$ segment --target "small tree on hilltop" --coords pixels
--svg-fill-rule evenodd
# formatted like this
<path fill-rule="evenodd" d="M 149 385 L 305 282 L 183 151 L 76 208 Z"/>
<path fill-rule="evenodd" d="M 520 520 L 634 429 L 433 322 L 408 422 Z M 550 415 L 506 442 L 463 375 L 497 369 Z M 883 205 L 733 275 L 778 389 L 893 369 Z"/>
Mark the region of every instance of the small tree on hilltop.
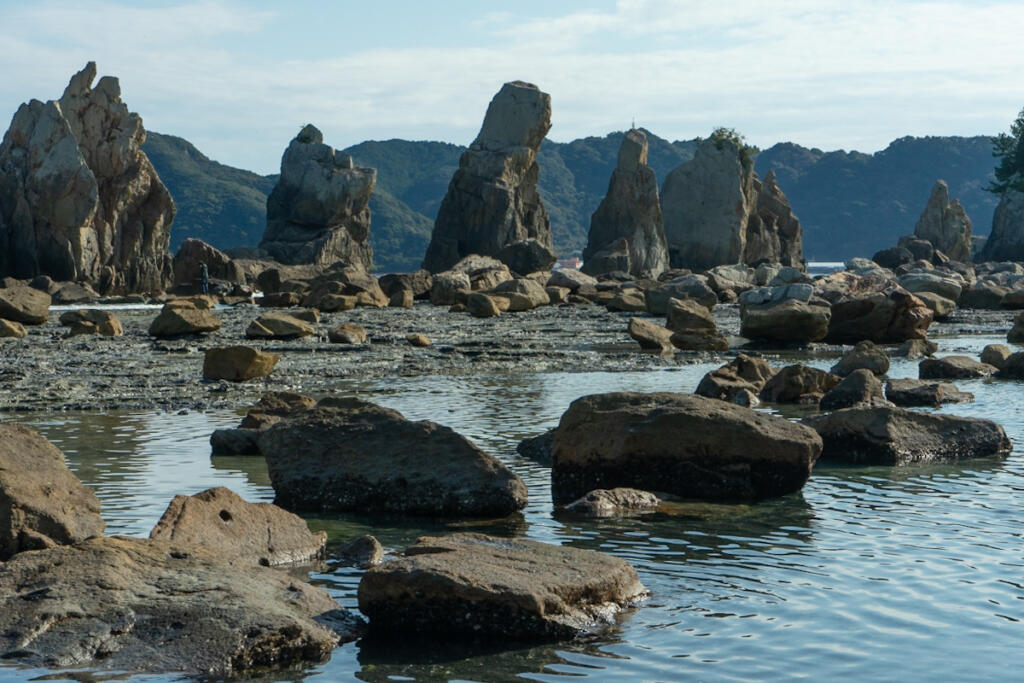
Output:
<path fill-rule="evenodd" d="M 712 133 L 709 139 L 715 143 L 717 149 L 721 150 L 726 142 L 731 142 L 737 147 L 742 165 L 747 168 L 752 167 L 754 158 L 760 150 L 756 146 L 747 145 L 745 141 L 745 137 L 734 129 L 725 127 L 718 127 Z"/>
<path fill-rule="evenodd" d="M 1024 110 L 1023 108 L 1011 126 L 1009 134 L 1003 133 L 992 139 L 993 145 L 993 156 L 1000 160 L 994 171 L 995 179 L 986 189 L 994 193 L 1001 194 L 1009 189 L 1024 192 Z"/>

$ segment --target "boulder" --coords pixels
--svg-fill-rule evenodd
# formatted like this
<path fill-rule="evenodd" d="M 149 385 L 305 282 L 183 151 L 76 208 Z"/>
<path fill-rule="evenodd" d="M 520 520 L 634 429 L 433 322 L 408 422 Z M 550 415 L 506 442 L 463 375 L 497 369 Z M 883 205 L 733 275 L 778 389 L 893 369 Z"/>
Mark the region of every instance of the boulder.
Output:
<path fill-rule="evenodd" d="M 431 340 L 426 335 L 415 333 L 411 333 L 406 335 L 405 339 L 411 346 L 421 348 L 428 348 L 432 346 Z"/>
<path fill-rule="evenodd" d="M 546 286 L 545 290 L 548 295 L 550 305 L 568 304 L 571 292 L 568 288 L 551 286 Z"/>
<path fill-rule="evenodd" d="M 516 448 L 517 453 L 542 465 L 551 466 L 552 449 L 556 432 L 556 428 L 552 428 L 541 434 L 533 437 L 526 438 L 520 441 Z"/>
<path fill-rule="evenodd" d="M 796 342 L 802 343 L 818 341 L 824 338 L 828 332 L 831 312 L 827 303 L 819 299 L 804 301 L 794 298 L 788 298 L 777 301 L 754 305 L 741 305 L 740 311 L 741 317 L 740 336 L 757 341 Z"/>
<path fill-rule="evenodd" d="M 673 331 L 648 320 L 641 318 L 631 318 L 627 330 L 632 339 L 638 342 L 642 349 L 665 352 L 674 349 L 671 340 Z"/>
<path fill-rule="evenodd" d="M 845 377 L 857 369 L 866 369 L 876 375 L 885 375 L 888 371 L 891 364 L 885 351 L 870 341 L 865 340 L 856 344 L 852 350 L 848 352 L 830 369 L 831 373 L 841 377 Z"/>
<path fill-rule="evenodd" d="M 552 271 L 546 285 L 550 286 L 567 288 L 574 293 L 581 287 L 593 287 L 597 285 L 597 279 L 576 269 L 568 268 L 560 268 Z"/>
<path fill-rule="evenodd" d="M 360 620 L 336 603 L 323 589 L 313 587 L 284 572 L 227 560 L 216 549 L 135 538 L 97 538 L 74 545 L 21 554 L 0 567 L 0 595 L 18 608 L 0 610 L 0 659 L 30 667 L 100 669 L 104 671 L 162 673 L 222 679 L 264 673 L 270 667 L 286 668 L 324 661 L 340 642 L 358 638 Z"/>
<path fill-rule="evenodd" d="M 0 338 L 23 338 L 27 336 L 27 331 L 21 323 L 15 322 L 0 318 Z"/>
<path fill-rule="evenodd" d="M 0 318 L 19 323 L 30 325 L 37 325 L 45 323 L 48 319 L 51 300 L 50 296 L 8 276 L 0 281 Z"/>
<path fill-rule="evenodd" d="M 357 345 L 367 344 L 367 333 L 364 327 L 356 323 L 348 322 L 340 325 L 332 329 L 327 333 L 330 343 Z"/>
<path fill-rule="evenodd" d="M 122 324 L 114 314 L 107 310 L 95 309 L 77 309 L 62 313 L 59 319 L 61 325 L 70 327 L 69 336 L 88 334 L 99 334 L 105 336 L 121 336 L 125 333 Z"/>
<path fill-rule="evenodd" d="M 550 251 L 553 246 L 549 218 L 537 189 L 539 170 L 536 158 L 541 143 L 550 128 L 551 106 L 550 96 L 531 84 L 516 81 L 505 84 L 490 102 L 479 134 L 462 157 L 439 209 L 422 267 L 434 273 L 445 271 L 467 254 L 497 255 L 509 243 L 532 239 Z"/>
<path fill-rule="evenodd" d="M 753 263 L 762 260 L 802 267 L 802 233 L 799 222 L 778 186 L 774 173 L 770 172 L 762 183 L 753 171 L 753 159 L 748 149 L 737 145 L 733 140 L 714 136 L 699 143 L 693 159 L 670 172 L 664 182 L 661 202 L 671 266 L 704 270 L 723 264 Z"/>
<path fill-rule="evenodd" d="M 657 496 L 652 493 L 636 489 L 619 487 L 614 489 L 599 489 L 589 492 L 580 498 L 565 506 L 565 510 L 578 516 L 592 518 L 602 518 L 625 517 L 651 513 L 656 511 L 660 502 Z"/>
<path fill-rule="evenodd" d="M 260 455 L 258 443 L 258 435 L 256 429 L 230 428 L 213 430 L 210 437 L 211 451 L 211 456 L 237 456 Z"/>
<path fill-rule="evenodd" d="M 931 292 L 919 292 L 915 295 L 933 312 L 933 319 L 938 320 L 943 320 L 956 311 L 956 304 L 954 300 L 948 299 Z"/>
<path fill-rule="evenodd" d="M 346 543 L 337 550 L 334 556 L 345 565 L 366 569 L 381 563 L 384 557 L 384 549 L 381 543 L 372 535 L 364 535 Z"/>
<path fill-rule="evenodd" d="M 596 276 L 605 276 L 623 273 L 628 275 L 633 268 L 628 240 L 624 238 L 619 238 L 602 246 L 591 253 L 589 258 L 581 267 L 582 272 Z"/>
<path fill-rule="evenodd" d="M 59 283 L 51 293 L 51 305 L 69 305 L 90 303 L 96 301 L 100 296 L 90 285 L 71 282 Z"/>
<path fill-rule="evenodd" d="M 844 377 L 842 381 L 824 395 L 819 402 L 819 409 L 829 411 L 860 405 L 887 405 L 883 387 L 881 383 L 869 369 L 855 369 Z"/>
<path fill-rule="evenodd" d="M 1013 325 L 1007 334 L 1007 342 L 1015 344 L 1020 344 L 1024 343 L 1024 311 L 1015 315 Z"/>
<path fill-rule="evenodd" d="M 526 505 L 527 490 L 522 481 L 503 464 L 449 428 L 428 421 L 410 422 L 397 412 L 354 398 L 322 400 L 315 408 L 294 414 L 260 432 L 259 446 L 266 459 L 277 503 L 293 510 L 381 512 L 452 516 L 503 516 L 520 509 Z"/>
<path fill-rule="evenodd" d="M 824 277 L 815 282 L 815 292 L 831 304 L 831 318 L 825 342 L 834 343 L 856 343 L 865 339 L 880 343 L 900 343 L 909 339 L 926 339 L 927 329 L 933 318 L 933 313 L 921 300 L 895 283 L 890 277 L 883 274 L 860 275 L 847 271 Z"/>
<path fill-rule="evenodd" d="M 1010 188 L 1003 192 L 993 215 L 992 230 L 983 248 L 976 261 L 1024 261 L 1024 192 Z"/>
<path fill-rule="evenodd" d="M 554 641 L 577 637 L 598 625 L 612 623 L 616 613 L 648 595 L 631 565 L 624 560 L 589 550 L 463 532 L 445 537 L 422 537 L 400 557 L 372 568 L 365 573 L 358 588 L 359 610 L 369 618 L 371 632 L 423 634 L 492 639 L 504 644 L 509 640 Z"/>
<path fill-rule="evenodd" d="M 719 332 L 709 310 L 693 300 L 670 299 L 667 315 L 667 328 L 673 332 L 670 338 L 671 343 L 677 348 L 685 350 L 700 350 L 723 351 L 728 350 L 728 341 Z"/>
<path fill-rule="evenodd" d="M 453 271 L 445 271 L 434 275 L 430 295 L 430 303 L 436 306 L 447 306 L 466 301 L 465 300 L 472 289 L 470 278 L 466 273 Z"/>
<path fill-rule="evenodd" d="M 226 487 L 215 487 L 190 496 L 176 495 L 148 537 L 153 540 L 170 541 L 183 546 L 203 546 L 217 552 L 223 558 L 237 559 L 246 564 L 269 566 L 307 562 L 322 556 L 327 539 L 326 532 L 311 533 L 304 520 L 296 515 L 269 503 L 249 503 Z"/>
<path fill-rule="evenodd" d="M 532 238 L 509 243 L 500 249 L 495 256 L 513 272 L 524 276 L 537 271 L 549 271 L 557 260 L 557 255 L 551 246 L 544 244 L 536 238 Z"/>
<path fill-rule="evenodd" d="M 0 426 L 0 573 L 4 562 L 19 552 L 77 543 L 102 534 L 106 525 L 100 515 L 100 502 L 92 490 L 83 485 L 66 466 L 63 453 L 35 430 L 18 424 L 2 422 Z M 3 609 L 0 613 L 17 612 L 13 609 Z M 11 595 L 4 590 L 0 595 Z"/>
<path fill-rule="evenodd" d="M 466 300 L 466 307 L 469 313 L 475 317 L 480 318 L 495 317 L 500 315 L 501 311 L 498 304 L 493 297 L 479 292 L 474 292 L 469 295 Z"/>
<path fill-rule="evenodd" d="M 919 379 L 960 379 L 981 378 L 989 376 L 996 371 L 995 367 L 977 361 L 966 356 L 955 355 L 939 358 L 928 358 L 921 361 L 919 365 Z"/>
<path fill-rule="evenodd" d="M 208 348 L 204 354 L 203 378 L 209 380 L 224 380 L 238 382 L 269 376 L 280 358 L 279 354 L 261 351 L 247 346 L 240 346 Z"/>
<path fill-rule="evenodd" d="M 414 304 L 415 297 L 413 291 L 408 289 L 397 289 L 388 297 L 388 307 L 395 308 L 411 308 Z"/>
<path fill-rule="evenodd" d="M 990 365 L 998 369 L 1002 368 L 1005 362 L 1013 352 L 1009 347 L 1001 344 L 990 344 L 985 346 L 981 353 L 980 360 L 983 364 Z"/>
<path fill-rule="evenodd" d="M 983 277 L 977 279 L 968 287 L 963 290 L 958 305 L 962 308 L 996 310 L 1000 308 L 1005 297 L 1013 291 L 1009 288 L 992 279 Z"/>
<path fill-rule="evenodd" d="M 379 279 L 379 285 L 384 293 L 390 298 L 397 290 L 409 290 L 413 293 L 414 299 L 422 299 L 429 298 L 429 294 L 433 285 L 432 276 L 429 271 L 422 269 L 411 273 L 391 274 L 382 275 Z"/>
<path fill-rule="evenodd" d="M 895 246 L 876 252 L 870 259 L 883 268 L 895 269 L 914 260 L 914 256 L 907 248 L 899 246 Z"/>
<path fill-rule="evenodd" d="M 924 339 L 912 339 L 905 342 L 893 352 L 893 355 L 910 359 L 917 359 L 933 355 L 938 349 L 938 345 L 934 342 Z"/>
<path fill-rule="evenodd" d="M 886 398 L 891 402 L 899 406 L 938 406 L 945 403 L 970 402 L 974 400 L 973 394 L 961 391 L 954 385 L 949 383 L 910 379 L 897 379 L 886 382 Z"/>
<path fill-rule="evenodd" d="M 164 338 L 195 334 L 209 333 L 218 330 L 222 322 L 209 310 L 165 304 L 159 315 L 154 319 L 149 328 L 148 333 L 151 337 Z"/>
<path fill-rule="evenodd" d="M 1012 354 L 1004 361 L 1002 366 L 995 375 L 1001 378 L 1020 380 L 1024 378 L 1024 352 L 1017 352 Z"/>
<path fill-rule="evenodd" d="M 688 275 L 675 278 L 645 292 L 645 299 L 647 306 L 647 312 L 653 315 L 666 315 L 669 301 L 674 298 L 682 300 L 691 299 L 709 309 L 713 308 L 718 302 L 718 297 L 708 284 L 708 277 L 701 275 Z"/>
<path fill-rule="evenodd" d="M 611 299 L 605 302 L 607 309 L 614 312 L 624 312 L 641 313 L 646 312 L 646 303 L 643 290 L 636 287 L 623 287 L 615 292 Z"/>
<path fill-rule="evenodd" d="M 585 396 L 574 401 L 560 420 L 553 447 L 552 496 L 556 504 L 568 503 L 596 488 L 630 487 L 705 500 L 754 500 L 783 495 L 800 489 L 807 479 L 821 447 L 814 433 L 782 418 L 701 396 L 663 393 L 610 393 Z"/>
<path fill-rule="evenodd" d="M 254 339 L 295 339 L 315 334 L 316 328 L 312 324 L 291 315 L 282 313 L 265 313 L 253 320 L 247 328 L 245 333 L 247 338 Z"/>
<path fill-rule="evenodd" d="M 655 172 L 648 164 L 648 142 L 645 132 L 634 128 L 625 133 L 618 154 L 617 167 L 612 173 L 606 195 L 592 216 L 587 244 L 583 252 L 584 267 L 589 274 L 596 275 L 604 271 L 593 267 L 591 257 L 620 240 L 625 240 L 628 256 L 626 270 L 632 274 L 656 277 L 668 267 L 668 254 Z M 608 261 L 597 260 L 602 268 L 612 265 Z"/>
<path fill-rule="evenodd" d="M 833 389 L 840 381 L 839 377 L 825 371 L 799 364 L 795 364 L 782 369 L 766 382 L 759 394 L 761 400 L 773 403 L 817 403 L 825 394 Z"/>
<path fill-rule="evenodd" d="M 528 278 L 516 278 L 502 282 L 487 292 L 489 296 L 505 298 L 509 301 L 508 310 L 513 312 L 529 310 L 541 306 L 549 305 L 550 299 L 542 284 Z"/>
<path fill-rule="evenodd" d="M 746 392 L 756 395 L 776 372 L 768 363 L 761 358 L 740 354 L 735 359 L 704 376 L 696 389 L 695 393 L 702 396 L 733 402 L 737 397 Z"/>
<path fill-rule="evenodd" d="M 287 308 L 299 305 L 303 298 L 295 292 L 280 292 L 269 294 L 265 294 L 256 301 L 261 308 L 271 308 L 276 307 Z M 318 303 L 318 308 L 326 312 L 342 310 L 349 310 L 355 307 L 355 297 L 343 297 L 339 295 L 325 295 Z M 333 300 L 328 303 L 329 298 Z"/>
<path fill-rule="evenodd" d="M 915 226 L 914 235 L 920 239 L 927 240 L 951 259 L 958 261 L 971 261 L 972 224 L 958 200 L 949 201 L 949 190 L 945 181 L 937 179 L 925 208 Z"/>
<path fill-rule="evenodd" d="M 372 250 L 369 242 L 370 226 L 369 202 L 376 182 L 376 169 L 354 167 L 352 157 L 323 143 L 322 133 L 315 126 L 307 124 L 291 142 L 282 156 L 280 178 L 267 199 L 267 225 L 259 247 L 282 264 L 312 264 L 321 268 L 340 262 L 367 272 L 372 268 Z"/>
<path fill-rule="evenodd" d="M 821 435 L 824 445 L 821 456 L 823 460 L 862 465 L 900 465 L 912 463 L 989 456 L 1009 450 L 1011 444 L 1002 427 L 992 421 L 943 414 L 912 411 L 896 407 L 854 407 L 803 420 Z"/>
<path fill-rule="evenodd" d="M 190 286 L 196 292 L 200 292 L 201 280 L 201 265 L 206 264 L 209 278 L 236 284 L 245 284 L 246 280 L 243 268 L 221 251 L 201 240 L 194 238 L 187 238 L 179 247 L 172 262 L 173 274 L 173 285 L 178 286 Z"/>
<path fill-rule="evenodd" d="M 30 278 L 43 273 L 59 281 L 84 282 L 104 294 L 164 290 L 171 277 L 170 230 L 175 212 L 174 202 L 141 147 L 147 137 L 140 117 L 122 102 L 118 78 L 103 77 L 93 86 L 97 65 L 90 61 L 83 70 L 73 76 L 60 99 L 43 102 L 32 100 L 18 109 L 0 147 L 0 275 Z"/>
<path fill-rule="evenodd" d="M 964 283 L 959 275 L 941 273 L 933 271 L 913 271 L 900 276 L 898 280 L 900 286 L 912 293 L 917 294 L 928 292 L 938 295 L 955 303 L 960 298 Z"/>

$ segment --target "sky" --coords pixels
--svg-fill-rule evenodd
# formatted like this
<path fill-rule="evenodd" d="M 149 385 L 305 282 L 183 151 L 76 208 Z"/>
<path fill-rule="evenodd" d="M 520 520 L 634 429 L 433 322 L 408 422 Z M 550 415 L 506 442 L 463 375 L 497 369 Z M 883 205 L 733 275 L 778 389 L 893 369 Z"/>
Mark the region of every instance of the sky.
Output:
<path fill-rule="evenodd" d="M 733 127 L 762 149 L 784 140 L 810 147 L 874 152 L 905 135 L 990 135 L 1005 131 L 1024 105 L 1024 1 L 731 0 L 725 3 L 690 0 L 521 0 L 513 4 L 459 0 L 288 2 L 249 0 L 129 2 L 125 0 L 0 0 L 0 117 L 8 121 L 23 101 L 58 99 L 72 74 L 94 59 L 101 74 L 120 78 L 123 100 L 142 116 L 146 129 L 187 138 L 212 160 L 263 173 L 277 172 L 283 150 L 304 124 L 313 122 L 338 149 L 369 139 L 439 140 L 468 145 L 478 132 L 488 102 L 506 80 L 532 81 L 553 98 L 551 140 L 561 141 L 624 130 L 633 122 L 670 141 L 705 136 L 718 126 Z"/>

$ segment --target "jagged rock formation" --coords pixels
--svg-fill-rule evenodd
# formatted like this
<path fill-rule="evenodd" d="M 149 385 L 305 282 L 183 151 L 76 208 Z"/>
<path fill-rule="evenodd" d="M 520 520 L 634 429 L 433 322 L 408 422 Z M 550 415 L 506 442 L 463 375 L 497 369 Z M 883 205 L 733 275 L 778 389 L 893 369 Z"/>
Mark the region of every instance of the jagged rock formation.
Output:
<path fill-rule="evenodd" d="M 445 271 L 469 254 L 497 256 L 506 245 L 533 238 L 550 252 L 553 247 L 549 216 L 537 191 L 539 168 L 536 159 L 540 145 L 550 127 L 551 108 L 550 96 L 531 84 L 516 81 L 505 84 L 492 100 L 477 138 L 463 155 L 439 210 L 422 267 L 434 273 Z M 553 261 L 553 250 L 546 259 Z"/>
<path fill-rule="evenodd" d="M 96 76 L 96 64 L 90 61 L 83 70 L 73 76 L 59 101 L 30 101 L 18 109 L 0 147 L 0 273 L 26 279 L 43 273 L 59 281 L 85 282 L 104 294 L 164 289 L 170 278 L 172 261 L 168 252 L 170 229 L 175 213 L 173 201 L 141 147 L 146 135 L 141 118 L 122 102 L 118 79 L 107 75 L 91 86 Z"/>
<path fill-rule="evenodd" d="M 936 181 L 926 206 L 915 227 L 914 234 L 918 239 L 926 240 L 952 260 L 970 262 L 971 250 L 972 224 L 959 200 L 955 199 L 950 204 L 948 184 L 942 179 Z"/>
<path fill-rule="evenodd" d="M 993 216 L 992 230 L 977 261 L 1024 261 L 1024 193 L 1008 188 L 1002 195 Z"/>
<path fill-rule="evenodd" d="M 785 196 L 779 188 L 773 172 L 769 172 L 762 183 L 753 170 L 753 161 L 745 158 L 734 141 L 709 139 L 700 143 L 694 159 L 669 173 L 664 183 L 661 202 L 671 267 L 705 270 L 720 265 L 770 261 L 803 268 L 802 229 Z"/>
<path fill-rule="evenodd" d="M 648 143 L 646 134 L 642 130 L 632 129 L 626 133 L 619 150 L 617 167 L 612 173 L 607 194 L 592 216 L 587 245 L 583 252 L 584 271 L 592 275 L 601 274 L 588 267 L 589 259 L 597 253 L 605 250 L 623 237 L 628 243 L 630 273 L 655 278 L 668 267 L 668 252 L 655 172 L 648 164 Z"/>
<path fill-rule="evenodd" d="M 354 168 L 352 157 L 323 143 L 322 133 L 312 125 L 306 125 L 291 142 L 282 157 L 280 178 L 267 200 L 267 227 L 259 247 L 283 264 L 312 264 L 324 268 L 340 261 L 369 271 L 372 264 L 372 250 L 369 243 L 370 223 L 369 201 L 376 183 L 376 169 Z"/>

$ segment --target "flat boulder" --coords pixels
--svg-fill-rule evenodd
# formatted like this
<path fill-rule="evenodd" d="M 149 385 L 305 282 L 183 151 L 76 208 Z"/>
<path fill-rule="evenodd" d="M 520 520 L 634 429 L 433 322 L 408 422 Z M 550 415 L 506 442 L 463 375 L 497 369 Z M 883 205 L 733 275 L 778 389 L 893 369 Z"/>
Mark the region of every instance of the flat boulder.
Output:
<path fill-rule="evenodd" d="M 973 394 L 961 391 L 952 383 L 914 379 L 894 379 L 888 381 L 886 385 L 886 398 L 891 402 L 899 406 L 938 406 L 945 403 L 968 402 L 975 400 Z"/>
<path fill-rule="evenodd" d="M 785 419 L 736 405 L 696 395 L 622 392 L 583 396 L 572 403 L 561 419 L 554 441 L 552 460 L 552 494 L 555 504 L 566 504 L 597 488 L 629 487 L 705 500 L 758 500 L 797 491 L 804 485 L 820 450 L 820 441 L 813 432 Z"/>
<path fill-rule="evenodd" d="M 35 430 L 18 424 L 2 422 L 0 426 L 0 564 L 20 552 L 77 543 L 103 534 L 105 525 L 100 515 L 100 502 L 92 490 L 82 484 L 66 466 L 63 453 Z"/>
<path fill-rule="evenodd" d="M 616 613 L 646 597 L 648 593 L 629 562 L 605 554 L 570 547 L 470 533 L 460 533 L 445 537 L 422 537 L 400 557 L 372 568 L 365 573 L 358 588 L 359 610 L 369 618 L 371 632 L 432 634 L 493 639 L 504 644 L 507 640 L 552 641 L 568 639 L 589 632 L 596 626 L 612 623 Z"/>
<path fill-rule="evenodd" d="M 673 335 L 672 331 L 652 321 L 642 318 L 631 318 L 627 328 L 628 333 L 644 350 L 670 351 L 673 347 L 671 340 Z"/>
<path fill-rule="evenodd" d="M 228 347 L 219 347 L 207 349 L 204 356 L 203 373 L 203 378 L 210 380 L 225 380 L 235 382 L 239 382 L 267 376 L 271 373 L 280 358 L 278 353 L 265 352 L 243 345 Z"/>
<path fill-rule="evenodd" d="M 226 487 L 215 487 L 190 496 L 176 495 L 148 537 L 155 540 L 170 541 L 186 546 L 200 545 L 219 552 L 222 557 L 236 558 L 247 564 L 271 566 L 307 562 L 323 555 L 327 537 L 326 532 L 311 533 L 302 518 L 273 504 L 248 502 Z"/>
<path fill-rule="evenodd" d="M 740 335 L 748 339 L 759 341 L 792 342 L 801 343 L 819 341 L 826 336 L 831 318 L 831 309 L 826 301 L 812 297 L 813 287 L 803 283 L 748 291 L 741 298 L 741 322 Z"/>
<path fill-rule="evenodd" d="M 527 492 L 524 482 L 500 462 L 451 429 L 429 421 L 410 422 L 399 413 L 356 398 L 333 398 L 320 401 L 314 409 L 299 412 L 260 432 L 259 447 L 266 459 L 277 503 L 291 510 L 328 511 L 348 511 L 453 516 L 505 516 L 526 506 Z"/>
<path fill-rule="evenodd" d="M 795 364 L 782 369 L 766 382 L 759 394 L 761 400 L 773 403 L 816 403 L 828 392 L 840 383 L 839 377 L 828 372 L 800 364 Z"/>
<path fill-rule="evenodd" d="M 899 465 L 913 463 L 990 456 L 1009 450 L 1011 445 L 1002 427 L 990 420 L 916 411 L 895 407 L 852 407 L 826 415 L 804 419 L 804 423 L 812 427 L 821 435 L 824 445 L 821 456 L 823 460 L 854 464 Z"/>
<path fill-rule="evenodd" d="M 20 554 L 0 567 L 0 595 L 17 608 L 0 610 L 0 658 L 23 666 L 52 668 L 85 667 L 118 672 L 140 672 L 222 678 L 324 661 L 338 644 L 358 637 L 360 620 L 336 603 L 325 590 L 308 585 L 285 572 L 227 560 L 216 550 L 194 545 L 134 538 L 96 538 L 79 544 Z"/>
<path fill-rule="evenodd" d="M 250 323 L 245 333 L 247 338 L 270 339 L 292 339 L 310 336 L 316 332 L 315 326 L 292 315 L 281 313 L 266 313 L 259 316 Z"/>
<path fill-rule="evenodd" d="M 122 336 L 124 332 L 123 325 L 114 314 L 107 310 L 95 309 L 80 309 L 63 312 L 59 319 L 61 325 L 69 327 L 69 336 L 92 334 L 98 334 L 104 336 Z"/>
<path fill-rule="evenodd" d="M 565 510 L 577 516 L 592 518 L 605 518 L 626 517 L 656 512 L 660 501 L 655 494 L 645 491 L 629 488 L 621 487 L 612 489 L 599 489 L 589 492 L 580 498 L 565 506 Z"/>
<path fill-rule="evenodd" d="M 46 322 L 49 315 L 49 307 L 51 303 L 51 297 L 46 293 L 33 288 L 21 281 L 13 278 L 8 277 L 0 280 L 0 318 L 28 325 L 38 325 Z"/>
<path fill-rule="evenodd" d="M 977 361 L 967 356 L 954 355 L 940 358 L 927 358 L 918 363 L 919 379 L 967 379 L 988 377 L 996 371 L 995 367 Z"/>
<path fill-rule="evenodd" d="M 340 325 L 330 330 L 328 334 L 328 338 L 331 343 L 356 345 L 367 344 L 367 333 L 364 327 L 356 323 L 348 322 Z"/>
<path fill-rule="evenodd" d="M 528 278 L 516 278 L 509 280 L 503 281 L 487 292 L 489 296 L 506 298 L 509 302 L 508 311 L 523 311 L 550 304 L 550 299 L 542 284 Z"/>
<path fill-rule="evenodd" d="M 176 337 L 185 335 L 209 333 L 218 330 L 222 322 L 210 310 L 188 306 L 165 304 L 159 315 L 152 321 L 148 332 L 150 336 L 160 338 Z"/>

